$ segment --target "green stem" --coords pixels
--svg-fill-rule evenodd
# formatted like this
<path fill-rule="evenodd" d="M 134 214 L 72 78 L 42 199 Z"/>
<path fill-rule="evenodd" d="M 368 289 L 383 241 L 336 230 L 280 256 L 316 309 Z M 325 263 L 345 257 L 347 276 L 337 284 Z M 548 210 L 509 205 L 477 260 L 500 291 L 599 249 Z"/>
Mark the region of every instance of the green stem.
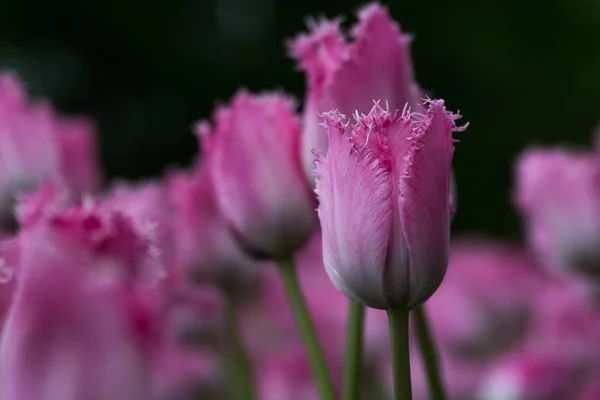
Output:
<path fill-rule="evenodd" d="M 310 365 L 320 394 L 321 400 L 335 400 L 336 396 L 334 388 L 318 338 L 303 295 L 299 286 L 294 266 L 292 261 L 288 259 L 279 261 L 278 268 L 297 324 L 308 355 Z"/>
<path fill-rule="evenodd" d="M 362 392 L 362 369 L 363 337 L 364 307 L 362 304 L 350 300 L 347 332 L 346 355 L 343 400 L 356 400 L 360 399 Z"/>
<path fill-rule="evenodd" d="M 409 336 L 408 328 L 409 324 L 409 311 L 403 308 L 394 308 L 387 310 L 389 325 L 391 345 L 394 392 L 394 400 L 412 400 L 411 378 L 410 369 Z"/>
<path fill-rule="evenodd" d="M 226 325 L 229 349 L 229 353 L 227 359 L 230 372 L 234 378 L 234 383 L 230 386 L 234 393 L 234 399 L 241 400 L 252 400 L 255 398 L 253 384 L 251 363 L 240 336 L 236 310 L 233 300 L 227 297 L 226 302 L 225 313 Z"/>
<path fill-rule="evenodd" d="M 423 358 L 429 385 L 430 398 L 433 400 L 446 400 L 446 397 L 438 363 L 438 359 L 434 343 L 428 324 L 427 318 L 423 306 L 418 306 L 413 312 L 415 328 L 419 345 Z"/>

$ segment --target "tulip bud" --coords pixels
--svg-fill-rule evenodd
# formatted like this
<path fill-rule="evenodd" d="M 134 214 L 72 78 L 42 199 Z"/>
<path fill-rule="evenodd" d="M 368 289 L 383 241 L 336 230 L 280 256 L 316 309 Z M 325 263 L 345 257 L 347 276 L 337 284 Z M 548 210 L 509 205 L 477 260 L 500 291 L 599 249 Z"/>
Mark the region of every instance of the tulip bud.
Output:
<path fill-rule="evenodd" d="M 24 88 L 18 78 L 10 74 L 0 74 L 0 225 L 0 229 L 6 229 L 11 219 L 13 202 L 16 194 L 21 190 L 35 188 L 49 178 L 60 178 L 71 188 L 78 192 L 86 192 L 96 189 L 99 179 L 99 171 L 94 127 L 86 119 L 71 119 L 57 115 L 49 104 L 41 102 L 30 103 Z"/>
<path fill-rule="evenodd" d="M 352 299 L 373 308 L 414 307 L 428 299 L 441 283 L 447 267 L 449 251 L 450 199 L 450 172 L 452 156 L 454 150 L 452 132 L 465 130 L 456 126 L 454 121 L 460 116 L 447 112 L 442 100 L 430 102 L 426 115 L 404 112 L 400 115 L 391 114 L 376 104 L 368 115 L 356 115 L 356 125 L 350 126 L 345 123 L 343 115 L 334 111 L 325 115 L 325 125 L 328 131 L 330 147 L 325 157 L 317 155 L 316 163 L 317 191 L 320 203 L 318 211 L 323 233 L 323 251 L 325 268 L 337 289 Z"/>
<path fill-rule="evenodd" d="M 316 223 L 315 202 L 302 173 L 299 157 L 300 124 L 293 111 L 293 102 L 278 94 L 254 96 L 242 91 L 235 96 L 229 108 L 222 108 L 216 112 L 214 130 L 202 122 L 198 128 L 204 147 L 219 207 L 241 244 L 252 253 L 272 258 L 288 257 L 306 242 Z"/>
<path fill-rule="evenodd" d="M 517 164 L 516 173 L 517 184 L 516 195 L 516 203 L 525 219 L 529 241 L 533 249 L 548 267 L 570 272 L 600 282 L 600 156 L 594 153 L 572 152 L 556 149 L 533 149 L 523 154 Z"/>
<path fill-rule="evenodd" d="M 313 161 L 313 150 L 324 154 L 328 147 L 327 135 L 320 123 L 319 114 L 336 108 L 346 116 L 357 110 L 362 113 L 366 113 L 372 108 L 372 99 L 387 99 L 391 109 L 402 109 L 407 102 L 412 107 L 418 107 L 420 92 L 414 79 L 409 49 L 411 38 L 401 33 L 398 25 L 390 16 L 387 10 L 379 4 L 374 3 L 364 8 L 359 14 L 359 21 L 352 31 L 353 42 L 348 44 L 340 30 L 339 20 L 315 22 L 311 21 L 309 25 L 310 33 L 300 35 L 289 44 L 290 52 L 307 76 L 307 93 L 304 112 L 302 143 L 302 159 L 306 174 L 314 186 Z"/>
<path fill-rule="evenodd" d="M 117 213 L 87 205 L 67 210 L 37 213 L 38 217 L 30 219 L 18 236 L 19 250 L 17 285 L 12 306 L 4 330 L 0 347 L 0 398 L 7 400 L 109 400 L 140 400 L 151 399 L 149 389 L 154 349 L 158 343 L 160 325 L 156 318 L 159 304 L 155 295 L 156 282 L 146 238 L 142 237 L 127 218 Z"/>

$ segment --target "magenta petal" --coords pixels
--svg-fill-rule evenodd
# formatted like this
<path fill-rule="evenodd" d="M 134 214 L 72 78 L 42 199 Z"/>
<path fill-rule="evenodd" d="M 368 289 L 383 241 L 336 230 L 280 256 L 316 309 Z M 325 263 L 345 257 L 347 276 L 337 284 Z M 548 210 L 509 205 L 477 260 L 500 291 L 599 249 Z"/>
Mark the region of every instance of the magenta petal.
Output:
<path fill-rule="evenodd" d="M 454 121 L 460 117 L 446 111 L 443 100 L 430 101 L 426 115 L 417 116 L 412 139 L 414 143 L 405 159 L 405 168 L 400 180 L 400 196 L 398 200 L 405 238 L 408 246 L 410 263 L 409 274 L 411 307 L 426 300 L 437 289 L 444 276 L 449 258 L 450 186 L 451 163 L 454 150 L 452 132 L 466 128 L 457 128 Z"/>
<path fill-rule="evenodd" d="M 317 178 L 317 192 L 320 200 L 319 215 L 323 232 L 323 254 L 326 271 L 336 288 L 353 300 L 382 308 L 388 306 L 384 293 L 384 267 L 386 263 L 386 254 L 392 221 L 391 207 L 392 185 L 390 170 L 378 159 L 372 156 L 367 148 L 357 149 L 352 146 L 340 114 L 331 113 L 326 116 L 330 147 L 326 158 L 317 159 L 315 174 Z"/>

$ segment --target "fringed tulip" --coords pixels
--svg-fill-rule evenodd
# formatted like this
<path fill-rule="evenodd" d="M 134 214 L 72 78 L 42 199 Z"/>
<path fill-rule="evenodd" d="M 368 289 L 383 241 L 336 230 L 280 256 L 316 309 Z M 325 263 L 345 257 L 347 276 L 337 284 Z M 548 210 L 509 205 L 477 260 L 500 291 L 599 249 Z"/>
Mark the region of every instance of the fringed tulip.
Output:
<path fill-rule="evenodd" d="M 556 149 L 532 149 L 523 154 L 517 164 L 516 171 L 517 186 L 516 191 L 516 203 L 525 219 L 530 244 L 546 266 L 584 277 L 600 282 L 600 155 Z"/>
<path fill-rule="evenodd" d="M 443 100 L 429 102 L 426 114 L 411 113 L 406 110 L 400 115 L 388 112 L 376 103 L 368 115 L 356 115 L 356 125 L 350 126 L 339 112 L 331 112 L 324 115 L 329 139 L 329 150 L 325 156 L 317 156 L 316 162 L 317 192 L 320 203 L 318 212 L 323 232 L 323 252 L 325 268 L 337 289 L 352 299 L 370 307 L 384 309 L 400 307 L 412 308 L 427 300 L 439 286 L 445 274 L 449 256 L 450 194 L 450 167 L 454 148 L 452 132 L 464 130 L 454 125 L 459 116 L 446 111 Z"/>
<path fill-rule="evenodd" d="M 359 13 L 359 21 L 350 34 L 355 42 L 348 43 L 341 32 L 339 20 L 315 22 L 311 21 L 309 25 L 310 33 L 300 35 L 290 43 L 290 52 L 307 76 L 307 92 L 302 141 L 302 160 L 307 175 L 314 185 L 313 164 L 313 150 L 325 154 L 328 147 L 327 135 L 320 123 L 319 114 L 336 108 L 346 116 L 357 110 L 362 113 L 366 113 L 372 108 L 372 99 L 387 99 L 392 109 L 402 109 L 407 103 L 411 107 L 417 107 L 420 102 L 420 92 L 414 79 L 409 48 L 411 38 L 401 33 L 398 25 L 390 16 L 387 10 L 379 4 L 370 4 Z"/>
<path fill-rule="evenodd" d="M 213 185 L 205 164 L 194 169 L 192 173 L 185 173 L 181 172 L 173 173 L 168 177 L 168 194 L 173 207 L 172 224 L 177 233 L 174 239 L 175 255 L 178 264 L 185 276 L 204 283 L 215 283 L 229 292 L 234 291 L 239 292 L 246 289 L 249 283 L 257 277 L 259 264 L 246 255 L 235 239 L 223 215 L 218 207 Z"/>
<path fill-rule="evenodd" d="M 16 293 L 2 338 L 0 349 L 0 398 L 7 400 L 119 400 L 152 399 L 149 389 L 154 353 L 160 337 L 160 326 L 157 319 L 160 303 L 155 292 L 159 266 L 155 264 L 146 238 L 136 229 L 128 218 L 116 212 L 88 204 L 63 211 L 48 210 L 29 222 L 19 235 L 19 255 Z"/>
<path fill-rule="evenodd" d="M 0 75 L 0 220 L 6 230 L 11 213 L 14 197 L 20 190 L 34 188 L 49 178 L 59 178 L 65 181 L 67 185 L 78 192 L 88 192 L 96 189 L 99 182 L 99 170 L 94 128 L 87 120 L 66 118 L 57 115 L 49 104 L 37 102 L 30 103 L 24 88 L 15 76 L 5 73 Z"/>
<path fill-rule="evenodd" d="M 137 184 L 131 184 L 120 182 L 113 186 L 107 197 L 103 199 L 102 205 L 125 215 L 129 218 L 136 229 L 151 239 L 152 246 L 150 250 L 157 259 L 168 268 L 168 273 L 172 275 L 176 273 L 174 241 L 176 240 L 174 233 L 174 227 L 172 223 L 172 213 L 166 188 L 160 181 L 148 181 Z"/>
<path fill-rule="evenodd" d="M 299 157 L 300 123 L 294 113 L 292 101 L 278 94 L 269 94 L 253 96 L 243 91 L 236 95 L 229 107 L 219 109 L 214 118 L 215 127 L 211 129 L 206 123 L 199 124 L 198 129 L 206 155 L 206 160 L 214 187 L 219 208 L 242 245 L 253 254 L 278 259 L 288 257 L 306 242 L 316 224 L 315 201 L 303 175 Z"/>

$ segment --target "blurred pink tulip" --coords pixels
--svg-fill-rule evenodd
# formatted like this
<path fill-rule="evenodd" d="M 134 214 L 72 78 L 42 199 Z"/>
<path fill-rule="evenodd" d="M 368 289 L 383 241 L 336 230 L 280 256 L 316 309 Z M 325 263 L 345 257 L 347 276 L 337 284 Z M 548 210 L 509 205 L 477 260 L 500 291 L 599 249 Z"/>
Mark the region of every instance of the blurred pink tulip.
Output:
<path fill-rule="evenodd" d="M 62 179 L 72 189 L 78 193 L 86 193 L 96 190 L 100 181 L 100 172 L 95 127 L 85 118 L 70 118 L 59 116 L 48 103 L 36 101 L 30 103 L 24 88 L 16 76 L 4 72 L 0 77 L 0 220 L 7 221 L 11 213 L 15 195 L 21 190 L 34 188 L 49 178 Z"/>
<path fill-rule="evenodd" d="M 533 149 L 524 153 L 517 163 L 515 201 L 525 220 L 529 242 L 544 264 L 552 268 L 585 276 L 600 282 L 600 154 L 554 149 Z"/>
<path fill-rule="evenodd" d="M 77 207 L 60 212 L 49 212 L 30 222 L 19 234 L 19 260 L 16 292 L 2 337 L 0 352 L 0 390 L 2 398 L 8 400 L 67 400 L 150 399 L 149 382 L 155 352 L 161 337 L 158 317 L 161 304 L 157 288 L 157 276 L 147 240 L 137 231 L 128 218 L 116 212 L 88 204 L 84 207 Z"/>
<path fill-rule="evenodd" d="M 315 200 L 303 176 L 299 158 L 300 123 L 294 112 L 293 101 L 279 94 L 267 94 L 256 96 L 241 90 L 234 98 L 229 107 L 216 110 L 213 130 L 205 123 L 200 123 L 197 130 L 206 153 L 206 160 L 214 187 L 219 208 L 242 245 L 252 253 L 271 258 L 288 257 L 305 243 L 316 225 Z"/>

